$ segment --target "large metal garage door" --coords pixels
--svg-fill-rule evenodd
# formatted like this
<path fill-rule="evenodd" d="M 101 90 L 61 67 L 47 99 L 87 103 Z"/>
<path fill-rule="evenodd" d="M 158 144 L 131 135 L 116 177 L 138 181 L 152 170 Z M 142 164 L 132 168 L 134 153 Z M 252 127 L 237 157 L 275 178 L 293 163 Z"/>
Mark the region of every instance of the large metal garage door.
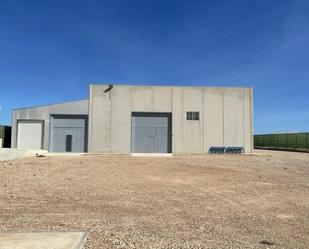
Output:
<path fill-rule="evenodd" d="M 17 130 L 17 148 L 20 149 L 27 149 L 40 150 L 42 147 L 42 134 L 43 132 L 42 121 L 18 121 Z"/>
<path fill-rule="evenodd" d="M 171 153 L 171 113 L 143 113 L 133 112 L 132 115 L 132 123 L 131 146 L 131 151 L 134 153 Z"/>
<path fill-rule="evenodd" d="M 50 144 L 49 151 L 54 152 L 85 152 L 87 145 L 87 116 L 75 115 L 51 115 L 51 123 Z"/>

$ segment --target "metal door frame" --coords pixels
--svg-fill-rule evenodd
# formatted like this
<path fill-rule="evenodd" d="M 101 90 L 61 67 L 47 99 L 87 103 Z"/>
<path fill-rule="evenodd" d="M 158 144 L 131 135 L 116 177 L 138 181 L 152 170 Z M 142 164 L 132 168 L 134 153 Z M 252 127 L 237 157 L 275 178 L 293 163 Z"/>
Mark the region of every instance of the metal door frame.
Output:
<path fill-rule="evenodd" d="M 130 139 L 130 152 L 133 153 L 132 150 L 132 127 L 133 117 L 167 117 L 168 119 L 168 152 L 166 153 L 172 153 L 172 116 L 172 112 L 131 112 L 131 120 Z"/>
<path fill-rule="evenodd" d="M 51 145 L 51 139 L 52 125 L 52 121 L 51 123 L 52 118 L 57 118 L 62 119 L 60 118 L 75 119 L 85 119 L 85 127 L 84 144 L 84 152 L 87 152 L 88 150 L 88 115 L 84 114 L 50 114 L 49 121 L 50 125 L 49 126 L 49 142 L 48 151 L 50 151 Z"/>
<path fill-rule="evenodd" d="M 16 148 L 18 148 L 18 129 L 19 123 L 41 123 L 41 128 L 42 126 L 41 133 L 41 144 L 40 149 L 43 149 L 44 143 L 44 135 L 45 125 L 45 121 L 40 119 L 17 119 L 16 126 L 16 130 L 15 132 L 16 136 L 15 140 Z"/>
<path fill-rule="evenodd" d="M 65 135 L 66 137 L 65 142 L 66 140 L 65 144 L 66 142 L 66 147 L 65 152 L 72 152 L 72 150 L 73 136 L 71 135 Z M 70 146 L 68 148 L 68 138 L 71 138 L 69 139 L 70 143 L 69 142 Z"/>

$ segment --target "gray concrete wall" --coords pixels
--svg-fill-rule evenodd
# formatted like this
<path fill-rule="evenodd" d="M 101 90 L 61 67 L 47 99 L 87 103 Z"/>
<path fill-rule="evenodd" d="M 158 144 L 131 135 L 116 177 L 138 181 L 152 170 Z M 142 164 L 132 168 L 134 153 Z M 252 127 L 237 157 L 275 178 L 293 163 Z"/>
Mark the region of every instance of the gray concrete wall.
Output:
<path fill-rule="evenodd" d="M 88 152 L 97 152 L 128 153 L 131 151 L 131 112 L 172 112 L 172 153 L 207 153 L 210 146 L 243 146 L 246 152 L 250 154 L 253 150 L 252 103 L 252 88 L 228 88 L 194 87 L 150 86 L 133 86 L 115 85 L 110 92 L 104 93 L 104 90 L 108 88 L 108 85 L 90 85 L 89 114 L 89 131 Z M 186 121 L 186 111 L 200 111 L 200 121 Z"/>
<path fill-rule="evenodd" d="M 79 101 L 75 101 L 57 104 L 34 107 L 18 109 L 14 110 L 12 116 L 12 142 L 11 147 L 16 149 L 17 145 L 17 120 L 43 120 L 44 124 L 43 149 L 48 151 L 49 145 L 50 121 L 50 115 L 55 114 L 61 114 L 84 115 L 88 115 L 88 100 L 81 100 Z"/>

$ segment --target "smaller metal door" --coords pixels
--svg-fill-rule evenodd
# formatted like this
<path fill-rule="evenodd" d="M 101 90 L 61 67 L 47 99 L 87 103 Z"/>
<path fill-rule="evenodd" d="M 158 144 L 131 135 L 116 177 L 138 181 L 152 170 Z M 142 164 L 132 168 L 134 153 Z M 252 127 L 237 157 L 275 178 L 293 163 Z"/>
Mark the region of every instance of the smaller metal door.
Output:
<path fill-rule="evenodd" d="M 72 135 L 66 135 L 66 152 L 72 152 Z"/>
<path fill-rule="evenodd" d="M 49 152 L 85 152 L 87 147 L 87 116 L 81 115 L 51 115 L 50 132 L 50 143 Z"/>

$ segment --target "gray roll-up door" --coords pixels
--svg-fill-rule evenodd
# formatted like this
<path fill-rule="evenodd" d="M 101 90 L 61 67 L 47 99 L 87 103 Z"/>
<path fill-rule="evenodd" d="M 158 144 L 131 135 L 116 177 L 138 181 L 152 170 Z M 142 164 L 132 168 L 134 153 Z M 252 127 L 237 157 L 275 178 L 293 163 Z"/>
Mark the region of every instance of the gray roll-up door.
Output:
<path fill-rule="evenodd" d="M 85 152 L 87 145 L 87 116 L 75 115 L 52 115 L 51 118 L 50 146 L 49 151 L 54 152 Z"/>
<path fill-rule="evenodd" d="M 171 113 L 138 113 L 134 112 L 136 113 L 132 113 L 132 123 L 131 146 L 131 151 L 134 153 L 171 153 Z"/>

